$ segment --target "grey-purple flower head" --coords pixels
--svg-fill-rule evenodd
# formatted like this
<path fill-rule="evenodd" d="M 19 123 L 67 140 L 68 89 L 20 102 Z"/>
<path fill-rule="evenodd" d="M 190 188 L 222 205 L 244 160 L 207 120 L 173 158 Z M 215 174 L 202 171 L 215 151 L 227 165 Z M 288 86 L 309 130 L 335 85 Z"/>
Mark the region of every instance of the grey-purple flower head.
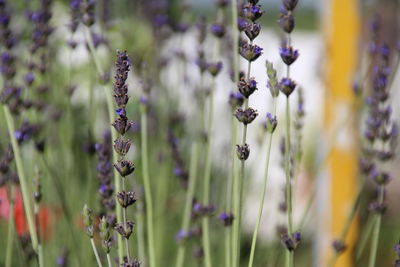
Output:
<path fill-rule="evenodd" d="M 221 23 L 215 23 L 211 25 L 211 30 L 212 34 L 218 38 L 222 38 L 225 34 L 226 30 L 225 31 L 225 26 Z"/>
<path fill-rule="evenodd" d="M 256 45 L 250 44 L 246 42 L 243 42 L 241 46 L 239 51 L 241 56 L 247 60 L 251 62 L 254 61 L 259 58 L 262 54 L 263 49 L 260 47 Z"/>
<path fill-rule="evenodd" d="M 244 30 L 245 32 L 245 33 L 250 40 L 254 40 L 259 34 L 261 30 L 261 25 L 258 23 L 248 23 Z"/>
<path fill-rule="evenodd" d="M 256 4 L 253 4 L 250 2 L 243 7 L 243 13 L 244 17 L 254 22 L 261 17 L 264 12 L 264 11 L 261 10 L 261 6 Z"/>
<path fill-rule="evenodd" d="M 213 76 L 214 76 L 214 77 L 218 75 L 221 70 L 223 66 L 222 62 L 220 61 L 214 63 L 210 63 L 206 64 L 209 66 L 207 68 L 209 73 Z"/>
<path fill-rule="evenodd" d="M 284 63 L 289 66 L 290 65 L 296 61 L 299 55 L 298 50 L 293 49 L 293 47 L 284 45 L 285 46 L 280 47 L 279 50 L 280 55 Z"/>
<path fill-rule="evenodd" d="M 280 91 L 286 95 L 288 97 L 290 96 L 295 89 L 297 85 L 292 79 L 288 78 L 282 78 L 279 84 L 280 86 Z"/>
<path fill-rule="evenodd" d="M 229 103 L 231 106 L 233 110 L 237 108 L 238 107 L 242 106 L 244 102 L 244 98 L 240 92 L 230 92 L 229 97 Z"/>

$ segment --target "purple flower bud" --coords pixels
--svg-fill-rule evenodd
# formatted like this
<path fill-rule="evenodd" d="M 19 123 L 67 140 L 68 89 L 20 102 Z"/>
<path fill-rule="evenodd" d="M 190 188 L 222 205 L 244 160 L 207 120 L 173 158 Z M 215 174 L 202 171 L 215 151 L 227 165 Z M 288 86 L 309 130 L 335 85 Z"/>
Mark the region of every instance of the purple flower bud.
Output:
<path fill-rule="evenodd" d="M 226 30 L 225 31 L 225 27 L 224 25 L 219 23 L 216 23 L 211 25 L 211 30 L 212 34 L 218 38 L 222 38 L 225 34 Z"/>
<path fill-rule="evenodd" d="M 263 49 L 260 47 L 259 46 L 250 44 L 246 42 L 241 45 L 239 51 L 241 56 L 247 60 L 250 61 L 254 61 L 261 56 Z"/>
<path fill-rule="evenodd" d="M 298 50 L 294 50 L 292 46 L 284 46 L 280 48 L 279 47 L 279 52 L 282 59 L 285 64 L 289 66 L 293 63 L 295 62 L 299 55 Z"/>
<path fill-rule="evenodd" d="M 238 107 L 242 106 L 244 101 L 244 98 L 240 92 L 231 92 L 229 96 L 229 103 L 231 106 L 233 110 L 237 108 Z"/>
<path fill-rule="evenodd" d="M 280 85 L 280 91 L 286 95 L 288 97 L 290 96 L 295 89 L 297 85 L 294 81 L 289 78 L 282 78 L 279 85 Z"/>

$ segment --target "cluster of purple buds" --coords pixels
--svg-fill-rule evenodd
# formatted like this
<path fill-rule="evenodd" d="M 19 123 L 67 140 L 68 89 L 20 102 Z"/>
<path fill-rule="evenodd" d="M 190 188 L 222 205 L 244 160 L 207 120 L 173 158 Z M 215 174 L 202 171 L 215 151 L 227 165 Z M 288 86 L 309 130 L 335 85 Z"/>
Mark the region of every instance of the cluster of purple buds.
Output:
<path fill-rule="evenodd" d="M 172 159 L 175 165 L 174 171 L 174 175 L 179 178 L 181 184 L 183 188 L 187 188 L 188 178 L 188 173 L 185 166 L 179 147 L 179 141 L 175 135 L 174 134 L 172 129 L 168 129 L 168 142 L 170 146 Z M 178 122 L 173 119 L 174 122 L 169 125 L 174 125 Z M 180 121 L 179 118 L 178 121 Z"/>
<path fill-rule="evenodd" d="M 271 113 L 267 112 L 266 117 L 265 128 L 267 131 L 268 132 L 272 134 L 275 130 L 277 126 L 278 122 L 276 116 L 272 115 Z"/>
<path fill-rule="evenodd" d="M 245 144 L 241 145 L 236 145 L 236 152 L 239 159 L 239 160 L 244 161 L 248 159 L 250 153 L 250 149 L 248 144 Z"/>
<path fill-rule="evenodd" d="M 345 251 L 347 248 L 346 244 L 343 241 L 339 240 L 334 240 L 332 243 L 332 247 L 336 254 L 339 254 Z"/>
<path fill-rule="evenodd" d="M 121 262 L 121 267 L 140 267 L 141 263 L 139 260 L 135 259 L 128 260 L 128 258 L 126 257 L 124 257 L 122 263 Z"/>
<path fill-rule="evenodd" d="M 296 249 L 300 243 L 301 241 L 301 236 L 300 232 L 296 232 L 292 234 L 292 237 L 290 237 L 288 233 L 282 233 L 281 236 L 281 241 L 283 245 L 287 250 L 292 251 Z"/>
<path fill-rule="evenodd" d="M 263 49 L 257 45 L 245 42 L 242 42 L 242 43 L 239 49 L 240 55 L 245 59 L 251 62 L 254 61 L 260 57 L 262 53 Z"/>
<path fill-rule="evenodd" d="M 179 230 L 175 237 L 177 242 L 180 242 L 191 239 L 192 238 L 198 238 L 202 236 L 202 228 L 197 226 L 184 231 L 186 230 Z"/>
<path fill-rule="evenodd" d="M 53 33 L 54 29 L 50 24 L 50 21 L 52 17 L 52 10 L 51 12 L 52 4 L 53 0 L 41 0 L 39 10 L 31 13 L 30 18 L 31 22 L 33 23 L 34 27 L 31 38 L 32 38 L 32 43 L 31 52 L 34 53 L 40 48 L 46 48 L 48 43 L 49 36 Z"/>
<path fill-rule="evenodd" d="M 366 119 L 365 126 L 364 136 L 368 143 L 366 148 L 364 148 L 364 154 L 360 161 L 360 171 L 373 180 L 377 187 L 377 197 L 369 205 L 369 210 L 376 213 L 380 214 L 384 213 L 386 209 L 385 199 L 385 186 L 390 182 L 391 178 L 389 173 L 382 169 L 382 165 L 386 162 L 394 158 L 397 145 L 398 129 L 396 124 L 392 119 L 392 110 L 388 102 L 389 94 L 389 84 L 391 69 L 389 60 L 390 56 L 390 48 L 386 45 L 382 45 L 379 50 L 380 52 L 377 56 L 376 62 L 373 68 L 371 80 L 370 93 L 366 100 L 368 108 L 368 115 Z"/>
<path fill-rule="evenodd" d="M 113 169 L 111 161 L 112 156 L 110 138 L 110 133 L 108 130 L 103 136 L 103 142 L 101 143 L 95 144 L 95 148 L 98 159 L 98 162 L 96 168 L 97 172 L 97 176 L 100 182 L 99 190 L 98 191 L 101 197 L 101 205 L 102 209 L 100 215 L 107 216 L 107 221 L 110 225 L 114 225 L 116 219 L 114 214 L 115 206 L 115 200 L 113 196 L 114 190 L 112 183 L 113 173 Z"/>
<path fill-rule="evenodd" d="M 0 69 L 2 74 L 6 81 L 8 81 L 15 77 L 16 72 L 15 61 L 15 57 L 11 52 L 7 51 L 4 51 L 0 56 Z"/>
<path fill-rule="evenodd" d="M 10 166 L 14 158 L 13 151 L 11 145 L 6 145 L 8 146 L 4 149 L 3 154 L 0 159 L 0 187 L 5 185 L 5 184 L 9 182 L 18 183 L 18 176 L 11 170 Z"/>
<path fill-rule="evenodd" d="M 119 52 L 118 50 L 117 56 L 116 69 L 114 89 L 114 98 L 116 103 L 118 107 L 116 110 L 118 116 L 112 124 L 116 131 L 122 136 L 114 140 L 114 150 L 122 156 L 114 166 L 122 177 L 126 177 L 133 172 L 135 168 L 132 162 L 124 159 L 124 157 L 128 151 L 130 147 L 131 142 L 128 140 L 122 138 L 129 130 L 134 122 L 128 120 L 125 107 L 130 97 L 127 94 L 128 88 L 125 82 L 128 76 L 130 65 L 126 52 Z"/>
<path fill-rule="evenodd" d="M 261 6 L 257 4 L 258 2 L 258 0 L 249 0 L 247 4 L 244 5 L 242 10 L 241 15 L 245 18 L 254 23 L 257 20 L 263 15 L 264 11 L 261 10 Z"/>
<path fill-rule="evenodd" d="M 1 43 L 6 47 L 4 48 L 10 49 L 15 45 L 16 41 L 16 40 L 12 32 L 9 27 L 10 23 L 11 17 L 10 13 L 7 7 L 7 1 L 5 0 L 0 0 L 0 39 Z"/>
<path fill-rule="evenodd" d="M 295 26 L 295 22 L 293 14 L 294 10 L 297 6 L 298 0 L 282 0 L 283 3 L 280 9 L 280 18 L 278 22 L 283 30 L 284 31 L 289 34 L 292 32 Z"/>
<path fill-rule="evenodd" d="M 82 0 L 71 0 L 69 6 L 70 8 L 71 20 L 69 24 L 69 27 L 72 33 L 75 33 L 79 25 L 81 18 L 81 8 Z"/>
<path fill-rule="evenodd" d="M 14 136 L 18 143 L 21 144 L 24 142 L 26 142 L 34 136 L 39 132 L 42 126 L 39 124 L 34 124 L 27 122 L 29 121 L 24 121 L 21 125 L 19 129 L 18 129 L 14 132 Z"/>
<path fill-rule="evenodd" d="M 293 49 L 293 47 L 285 43 L 286 44 L 283 44 L 279 50 L 279 52 L 283 62 L 288 66 L 295 62 L 299 55 L 298 50 Z"/>
<path fill-rule="evenodd" d="M 246 77 L 241 77 L 238 83 L 238 89 L 241 94 L 246 98 L 249 98 L 257 89 L 257 83 L 256 81 L 252 76 L 248 81 L 244 78 Z"/>
<path fill-rule="evenodd" d="M 81 2 L 82 21 L 86 26 L 90 26 L 94 24 L 95 22 L 95 11 L 96 1 L 94 0 L 83 0 L 82 4 Z"/>
<path fill-rule="evenodd" d="M 225 36 L 226 31 L 225 27 L 223 23 L 215 23 L 211 25 L 211 31 L 214 36 L 218 38 L 221 38 Z"/>
<path fill-rule="evenodd" d="M 229 103 L 232 109 L 233 110 L 234 110 L 239 107 L 243 105 L 244 101 L 244 99 L 243 95 L 239 92 L 230 92 L 229 97 Z"/>
<path fill-rule="evenodd" d="M 225 227 L 228 227 L 232 225 L 234 219 L 234 215 L 232 213 L 222 212 L 218 217 L 218 218 L 222 223 Z"/>
<path fill-rule="evenodd" d="M 211 63 L 207 63 L 207 69 L 210 74 L 214 77 L 215 77 L 219 74 L 221 70 L 223 65 L 222 66 L 222 62 L 218 61 L 219 62 Z"/>
<path fill-rule="evenodd" d="M 238 121 L 244 124 L 245 125 L 250 124 L 258 115 L 257 111 L 250 107 L 244 110 L 241 108 L 239 108 L 237 109 L 235 114 L 234 114 Z"/>
<path fill-rule="evenodd" d="M 192 210 L 192 216 L 196 218 L 198 218 L 206 216 L 210 216 L 214 214 L 215 210 L 215 206 L 211 204 L 209 205 L 204 205 L 196 201 L 193 203 Z"/>

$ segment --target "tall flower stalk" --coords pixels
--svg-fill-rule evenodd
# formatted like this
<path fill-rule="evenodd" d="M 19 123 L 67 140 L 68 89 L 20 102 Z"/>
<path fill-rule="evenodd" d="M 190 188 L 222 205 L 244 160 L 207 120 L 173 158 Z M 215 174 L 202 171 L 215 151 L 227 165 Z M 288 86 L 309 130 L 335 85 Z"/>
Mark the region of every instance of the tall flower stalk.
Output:
<path fill-rule="evenodd" d="M 254 78 L 251 78 L 251 66 L 252 62 L 259 58 L 262 53 L 262 48 L 254 44 L 253 41 L 258 35 L 260 33 L 261 27 L 256 21 L 262 16 L 263 12 L 257 0 L 252 0 L 243 6 L 241 13 L 246 21 L 244 29 L 247 36 L 250 42 L 242 40 L 239 50 L 240 54 L 248 62 L 246 75 L 241 77 L 238 82 L 238 89 L 245 99 L 244 102 L 244 109 L 238 108 L 234 114 L 238 121 L 243 124 L 242 137 L 242 143 L 236 146 L 237 154 L 238 157 L 241 162 L 239 174 L 239 178 L 235 186 L 234 193 L 234 203 L 236 220 L 234 220 L 234 226 L 233 255 L 234 256 L 233 265 L 235 267 L 240 264 L 240 239 L 242 215 L 243 197 L 244 189 L 243 187 L 245 175 L 245 162 L 248 158 L 250 153 L 250 149 L 247 143 L 247 127 L 258 115 L 257 111 L 249 107 L 249 97 L 257 88 L 257 83 Z"/>
<path fill-rule="evenodd" d="M 134 192 L 130 191 L 126 191 L 126 177 L 133 173 L 135 168 L 132 162 L 125 159 L 125 157 L 129 150 L 132 142 L 124 137 L 131 127 L 133 123 L 127 116 L 126 109 L 125 109 L 129 99 L 128 92 L 128 88 L 126 82 L 130 67 L 130 63 L 126 52 L 119 52 L 118 50 L 117 54 L 115 80 L 114 87 L 114 97 L 117 107 L 116 111 L 117 117 L 112 124 L 119 135 L 114 141 L 114 150 L 119 156 L 119 160 L 113 165 L 122 178 L 122 191 L 117 192 L 117 198 L 118 202 L 122 208 L 123 218 L 123 222 L 116 224 L 115 228 L 120 235 L 124 238 L 126 251 L 127 261 L 130 262 L 131 258 L 130 259 L 129 239 L 132 233 L 134 223 L 127 219 L 127 208 L 136 202 Z"/>
<path fill-rule="evenodd" d="M 252 267 L 253 265 L 256 245 L 258 232 L 261 221 L 263 210 L 266 192 L 269 173 L 269 166 L 271 151 L 272 144 L 273 134 L 277 126 L 276 112 L 277 104 L 277 98 L 279 94 L 279 90 L 278 83 L 276 75 L 276 71 L 273 67 L 272 63 L 267 61 L 266 64 L 267 70 L 267 74 L 269 79 L 268 84 L 273 100 L 272 106 L 273 108 L 273 114 L 267 112 L 266 119 L 266 129 L 269 135 L 268 136 L 265 164 L 265 168 L 264 179 L 262 187 L 262 191 L 260 197 L 258 212 L 256 223 L 253 233 L 251 248 L 248 266 Z"/>
<path fill-rule="evenodd" d="M 298 233 L 293 233 L 292 188 L 292 177 L 291 154 L 291 127 L 290 104 L 290 96 L 296 87 L 296 83 L 290 78 L 290 65 L 298 58 L 298 51 L 293 49 L 291 45 L 291 33 L 295 26 L 293 14 L 294 10 L 297 6 L 298 0 L 283 0 L 279 22 L 280 26 L 287 35 L 287 37 L 280 49 L 280 55 L 283 61 L 286 65 L 286 77 L 281 80 L 280 85 L 280 89 L 286 96 L 286 120 L 285 143 L 285 164 L 286 188 L 285 192 L 286 196 L 287 231 L 288 232 L 282 235 L 282 243 L 285 244 L 286 249 L 286 266 L 290 267 L 294 266 L 294 250 L 296 247 L 300 237 Z"/>

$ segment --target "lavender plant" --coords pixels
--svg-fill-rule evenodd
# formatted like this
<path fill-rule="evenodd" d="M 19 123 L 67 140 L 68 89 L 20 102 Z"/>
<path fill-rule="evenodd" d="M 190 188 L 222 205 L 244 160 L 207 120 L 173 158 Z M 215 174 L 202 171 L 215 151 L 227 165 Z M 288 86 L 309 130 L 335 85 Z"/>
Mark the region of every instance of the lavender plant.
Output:
<path fill-rule="evenodd" d="M 246 25 L 245 32 L 250 42 L 242 40 L 239 49 L 239 53 L 247 62 L 247 71 L 246 76 L 241 77 L 238 83 L 239 92 L 244 96 L 244 109 L 240 108 L 237 109 L 234 115 L 239 122 L 243 124 L 242 143 L 236 146 L 237 154 L 238 157 L 241 162 L 240 170 L 240 174 L 235 184 L 234 193 L 234 213 L 237 217 L 233 224 L 234 230 L 233 251 L 233 266 L 238 266 L 240 258 L 240 233 L 242 216 L 243 196 L 244 189 L 243 188 L 245 176 L 245 162 L 248 158 L 250 153 L 249 145 L 246 143 L 247 137 L 247 125 L 251 123 L 258 115 L 257 111 L 250 107 L 249 106 L 249 98 L 257 88 L 257 83 L 254 78 L 251 77 L 251 63 L 260 57 L 263 49 L 253 43 L 254 40 L 258 35 L 260 31 L 260 25 L 255 22 L 262 16 L 263 12 L 260 5 L 257 5 L 258 1 L 250 1 L 242 7 L 241 13 L 244 18 L 248 20 Z"/>

